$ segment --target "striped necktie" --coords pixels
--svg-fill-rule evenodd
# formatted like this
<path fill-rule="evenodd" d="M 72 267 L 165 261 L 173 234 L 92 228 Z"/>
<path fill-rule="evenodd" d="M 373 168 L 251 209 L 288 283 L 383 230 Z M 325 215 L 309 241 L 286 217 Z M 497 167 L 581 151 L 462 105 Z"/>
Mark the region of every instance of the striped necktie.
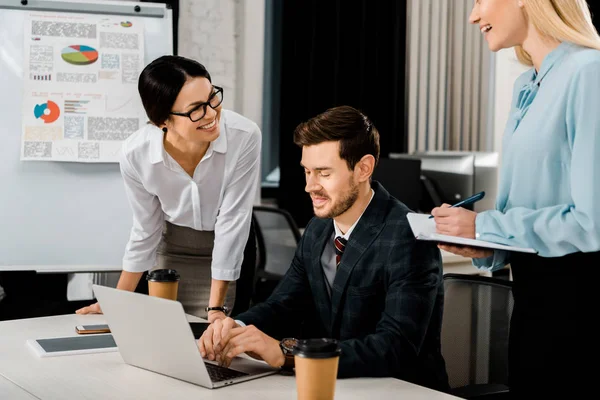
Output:
<path fill-rule="evenodd" d="M 345 247 L 347 243 L 347 239 L 337 236 L 334 240 L 335 249 L 336 257 L 336 270 L 339 265 L 341 260 L 342 255 L 345 249 Z"/>

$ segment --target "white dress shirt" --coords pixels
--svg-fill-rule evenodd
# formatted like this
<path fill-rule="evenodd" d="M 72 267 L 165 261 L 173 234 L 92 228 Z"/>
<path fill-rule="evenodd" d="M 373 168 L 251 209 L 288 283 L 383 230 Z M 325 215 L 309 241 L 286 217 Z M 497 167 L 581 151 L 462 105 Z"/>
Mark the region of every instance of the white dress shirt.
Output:
<path fill-rule="evenodd" d="M 223 110 L 221 114 L 219 137 L 211 144 L 191 177 L 164 149 L 162 130 L 150 123 L 133 134 L 124 142 L 120 162 L 121 171 L 125 184 L 126 193 L 133 212 L 133 225 L 123 260 L 123 270 L 133 272 L 141 272 L 149 270 L 156 265 L 156 251 L 161 239 L 165 221 L 202 231 L 215 231 L 215 237 L 211 271 L 213 279 L 230 281 L 239 279 L 244 249 L 247 241 L 251 222 L 252 208 L 256 194 L 260 164 L 261 132 L 255 123 L 233 111 Z"/>
<path fill-rule="evenodd" d="M 347 240 L 349 240 L 351 234 L 364 213 L 364 209 L 359 217 L 355 222 L 348 230 L 345 234 L 342 233 L 334 220 L 333 219 L 334 230 L 333 234 L 325 247 L 321 256 L 321 263 L 326 280 L 326 284 L 328 292 L 331 296 L 331 289 L 337 270 L 336 255 L 334 241 L 335 237 L 341 237 Z M 371 197 L 367 205 L 366 209 L 370 203 L 374 195 L 373 189 L 371 189 Z"/>

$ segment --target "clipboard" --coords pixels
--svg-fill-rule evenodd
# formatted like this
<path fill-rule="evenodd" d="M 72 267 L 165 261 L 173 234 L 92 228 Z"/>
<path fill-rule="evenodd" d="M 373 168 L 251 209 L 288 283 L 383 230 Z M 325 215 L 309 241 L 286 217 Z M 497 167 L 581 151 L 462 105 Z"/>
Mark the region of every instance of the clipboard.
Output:
<path fill-rule="evenodd" d="M 411 229 L 416 239 L 420 240 L 447 243 L 484 248 L 526 253 L 537 254 L 536 250 L 532 248 L 528 248 L 509 246 L 482 240 L 464 238 L 460 237 L 440 234 L 436 233 L 435 219 L 430 219 L 430 214 L 407 213 L 407 216 Z"/>

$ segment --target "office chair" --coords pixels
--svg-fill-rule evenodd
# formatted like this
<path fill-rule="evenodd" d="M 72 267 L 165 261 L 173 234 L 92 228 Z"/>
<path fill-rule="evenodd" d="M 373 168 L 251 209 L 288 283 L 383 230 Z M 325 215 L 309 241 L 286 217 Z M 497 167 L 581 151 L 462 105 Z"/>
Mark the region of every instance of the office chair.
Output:
<path fill-rule="evenodd" d="M 452 274 L 444 274 L 445 296 L 441 343 L 442 351 L 446 364 L 452 394 L 465 399 L 495 399 L 508 398 L 508 344 L 510 320 L 513 308 L 512 282 L 507 280 L 474 275 Z"/>
<path fill-rule="evenodd" d="M 293 258 L 298 243 L 301 237 L 301 233 L 290 213 L 282 209 L 266 206 L 255 206 L 253 210 L 256 225 L 257 253 L 257 261 L 256 282 L 253 303 L 259 303 L 264 301 L 268 298 L 288 269 Z"/>

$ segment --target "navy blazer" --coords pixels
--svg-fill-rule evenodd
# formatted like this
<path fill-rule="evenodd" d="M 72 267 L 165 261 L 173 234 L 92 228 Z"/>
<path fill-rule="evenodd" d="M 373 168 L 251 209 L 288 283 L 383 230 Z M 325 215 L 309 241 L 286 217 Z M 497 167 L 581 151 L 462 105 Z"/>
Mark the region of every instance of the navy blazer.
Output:
<path fill-rule="evenodd" d="M 313 218 L 307 226 L 288 271 L 266 302 L 257 305 L 236 317 L 247 325 L 251 324 L 274 338 L 295 337 L 299 338 L 326 337 L 341 340 L 341 350 L 338 377 L 395 377 L 442 391 L 448 390 L 448 379 L 441 351 L 440 336 L 443 307 L 442 255 L 434 243 L 415 240 L 405 215 L 410 211 L 403 203 L 392 197 L 378 182 L 373 182 L 374 196 L 349 238 L 332 286 L 331 297 L 328 293 L 321 258 L 325 245 L 332 237 L 334 229 L 332 219 Z"/>

